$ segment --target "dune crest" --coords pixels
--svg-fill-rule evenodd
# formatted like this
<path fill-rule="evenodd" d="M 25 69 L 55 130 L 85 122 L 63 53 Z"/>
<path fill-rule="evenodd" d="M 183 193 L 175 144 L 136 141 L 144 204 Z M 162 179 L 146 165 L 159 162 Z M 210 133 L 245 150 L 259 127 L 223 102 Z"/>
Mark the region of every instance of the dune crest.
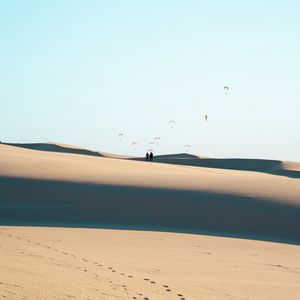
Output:
<path fill-rule="evenodd" d="M 63 144 L 53 143 L 49 142 L 51 143 L 1 143 L 4 145 L 23 148 L 33 150 L 52 152 L 66 153 L 75 154 L 85 155 L 96 156 L 102 156 L 99 152 L 85 149 L 78 147 Z"/>

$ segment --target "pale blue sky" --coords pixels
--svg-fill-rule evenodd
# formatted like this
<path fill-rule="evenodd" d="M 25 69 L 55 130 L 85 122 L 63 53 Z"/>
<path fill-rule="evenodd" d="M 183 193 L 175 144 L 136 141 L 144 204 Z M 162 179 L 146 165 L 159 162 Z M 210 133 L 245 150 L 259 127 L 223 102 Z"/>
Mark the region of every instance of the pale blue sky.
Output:
<path fill-rule="evenodd" d="M 300 161 L 300 1 L 237 0 L 151 1 L 78 1 L 70 0 L 32 1 L 2 0 L 0 4 L 0 140 L 10 142 L 40 142 L 55 141 L 115 153 L 143 154 L 155 136 L 161 136 L 161 142 L 155 153 L 169 153 L 184 152 L 184 144 L 190 144 L 192 153 L 225 157 L 275 158 Z M 172 119 L 177 122 L 172 130 L 167 122 Z M 119 131 L 126 135 L 121 143 L 118 137 Z M 223 89 L 224 85 L 231 86 L 227 96 Z M 131 145 L 133 141 L 139 142 L 136 152 Z M 203 122 L 206 112 L 209 118 L 208 123 Z"/>

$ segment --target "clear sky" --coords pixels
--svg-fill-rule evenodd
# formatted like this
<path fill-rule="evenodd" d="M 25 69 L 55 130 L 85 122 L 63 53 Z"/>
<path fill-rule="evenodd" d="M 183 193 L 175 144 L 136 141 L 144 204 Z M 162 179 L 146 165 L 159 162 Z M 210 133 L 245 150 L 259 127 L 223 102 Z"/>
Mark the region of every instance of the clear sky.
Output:
<path fill-rule="evenodd" d="M 6 142 L 45 142 L 52 141 L 80 146 L 107 152 L 134 154 L 144 154 L 156 135 L 161 138 L 160 146 L 155 146 L 155 153 L 176 153 L 185 151 L 184 144 L 191 144 L 190 153 L 224 157 L 274 158 L 300 161 L 300 0 L 253 0 L 249 1 L 231 0 L 188 0 L 184 1 L 168 0 L 140 1 L 126 0 L 120 1 L 30 0 L 24 1 L 10 0 L 0 2 L 0 140 Z M 176 120 L 174 128 L 170 128 L 168 120 Z M 230 88 L 228 95 L 223 88 L 227 84 Z M 125 135 L 121 142 L 118 136 L 121 131 Z M 132 142 L 138 143 L 135 151 Z M 208 123 L 203 119 L 208 114 Z"/>

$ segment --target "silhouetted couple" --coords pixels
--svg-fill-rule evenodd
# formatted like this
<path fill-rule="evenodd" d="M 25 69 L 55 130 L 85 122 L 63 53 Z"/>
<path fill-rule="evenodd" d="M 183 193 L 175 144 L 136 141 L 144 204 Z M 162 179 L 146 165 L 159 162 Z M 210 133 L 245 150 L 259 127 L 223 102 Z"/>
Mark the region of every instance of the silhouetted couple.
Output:
<path fill-rule="evenodd" d="M 153 154 L 151 151 L 149 155 L 148 151 L 146 154 L 146 161 L 150 161 L 148 160 L 153 161 Z"/>

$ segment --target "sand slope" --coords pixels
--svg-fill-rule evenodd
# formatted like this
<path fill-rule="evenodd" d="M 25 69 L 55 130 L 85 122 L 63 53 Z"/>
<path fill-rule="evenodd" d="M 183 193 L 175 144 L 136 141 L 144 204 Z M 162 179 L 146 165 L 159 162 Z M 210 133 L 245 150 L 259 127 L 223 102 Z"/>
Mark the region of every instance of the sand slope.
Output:
<path fill-rule="evenodd" d="M 123 299 L 172 299 L 176 300 L 223 299 L 300 299 L 300 251 L 299 246 L 247 240 L 196 235 L 155 232 L 124 231 L 96 229 L 79 229 L 12 227 L 0 227 L 0 295 L 9 299 Z"/>
<path fill-rule="evenodd" d="M 300 239 L 300 188 L 299 179 L 284 175 L 272 174 L 259 171 L 230 170 L 220 167 L 209 168 L 205 167 L 143 162 L 124 159 L 115 159 L 85 155 L 30 150 L 6 145 L 0 145 L 0 178 L 1 200 L 0 218 L 3 225 L 49 225 L 87 227 L 120 227 L 158 229 L 182 232 L 188 231 L 222 235 L 232 235 L 278 241 L 287 241 L 298 243 Z M 297 173 L 297 163 L 288 163 L 289 170 L 293 167 Z M 274 162 L 263 161 L 263 165 L 274 164 Z"/>

